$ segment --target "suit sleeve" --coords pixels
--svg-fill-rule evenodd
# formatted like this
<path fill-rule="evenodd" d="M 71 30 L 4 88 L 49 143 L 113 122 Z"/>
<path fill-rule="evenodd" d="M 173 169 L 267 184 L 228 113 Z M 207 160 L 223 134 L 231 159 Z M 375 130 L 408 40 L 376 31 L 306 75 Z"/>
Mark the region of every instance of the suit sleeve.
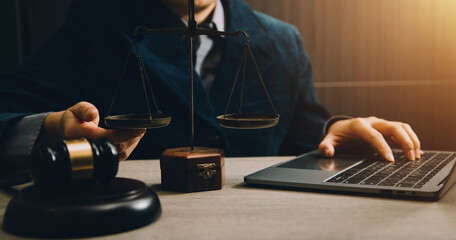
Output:
<path fill-rule="evenodd" d="M 326 121 L 329 119 L 330 115 L 326 108 L 319 103 L 312 79 L 312 69 L 309 57 L 304 49 L 302 40 L 298 31 L 295 28 L 295 50 L 291 51 L 297 56 L 290 59 L 297 59 L 297 64 L 292 70 L 296 72 L 297 89 L 295 101 L 296 102 L 291 125 L 281 146 L 279 153 L 282 155 L 298 155 L 316 149 L 323 136 L 324 128 Z"/>
<path fill-rule="evenodd" d="M 50 41 L 25 60 L 15 73 L 0 76 L 0 143 L 11 142 L 9 138 L 11 130 L 25 117 L 33 114 L 64 110 L 76 103 L 80 99 L 84 97 L 84 85 L 87 81 L 88 63 L 88 50 L 89 44 L 88 31 L 82 17 L 77 16 L 82 14 L 84 10 L 76 0 L 70 8 L 67 18 L 64 24 Z M 16 159 L 0 149 L 0 174 L 27 167 L 29 159 Z M 28 126 L 21 126 L 21 128 L 36 128 L 40 129 L 43 117 L 38 121 L 24 121 L 35 123 Z M 16 139 L 14 149 L 20 149 L 21 141 Z M 29 151 L 31 144 L 24 142 L 25 151 Z M 38 135 L 39 131 L 32 130 Z"/>

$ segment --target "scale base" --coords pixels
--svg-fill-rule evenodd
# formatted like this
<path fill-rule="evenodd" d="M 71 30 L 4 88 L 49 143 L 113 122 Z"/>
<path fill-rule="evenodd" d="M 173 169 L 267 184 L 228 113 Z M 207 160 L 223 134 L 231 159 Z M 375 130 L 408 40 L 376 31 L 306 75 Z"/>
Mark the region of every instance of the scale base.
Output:
<path fill-rule="evenodd" d="M 215 190 L 222 189 L 225 181 L 224 154 L 223 149 L 203 147 L 195 147 L 193 150 L 188 147 L 178 148 L 168 149 L 163 152 L 160 158 L 161 176 L 162 185 L 161 186 L 162 190 L 181 192 L 193 192 Z"/>
<path fill-rule="evenodd" d="M 36 186 L 31 186 L 24 189 L 9 202 L 4 216 L 3 227 L 8 231 L 15 234 L 34 237 L 56 237 L 60 238 L 73 237 L 84 237 L 102 235 L 120 232 L 137 228 L 148 224 L 156 220 L 161 214 L 161 206 L 157 195 L 141 181 L 124 178 L 114 178 L 107 187 L 98 189 L 92 188 L 84 190 L 50 194 L 43 194 Z"/>

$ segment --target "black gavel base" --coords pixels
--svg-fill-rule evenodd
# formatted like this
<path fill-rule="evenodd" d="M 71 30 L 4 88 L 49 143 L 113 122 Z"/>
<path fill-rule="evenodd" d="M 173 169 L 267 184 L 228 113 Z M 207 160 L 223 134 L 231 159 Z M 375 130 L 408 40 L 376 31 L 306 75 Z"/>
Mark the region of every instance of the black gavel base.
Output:
<path fill-rule="evenodd" d="M 141 181 L 124 178 L 115 178 L 104 188 L 91 188 L 75 191 L 66 191 L 56 194 L 43 194 L 34 185 L 25 188 L 9 202 L 5 214 L 3 224 L 4 229 L 14 234 L 37 237 L 80 237 L 104 235 L 134 229 L 148 224 L 156 220 L 161 214 L 161 206 L 157 195 Z"/>

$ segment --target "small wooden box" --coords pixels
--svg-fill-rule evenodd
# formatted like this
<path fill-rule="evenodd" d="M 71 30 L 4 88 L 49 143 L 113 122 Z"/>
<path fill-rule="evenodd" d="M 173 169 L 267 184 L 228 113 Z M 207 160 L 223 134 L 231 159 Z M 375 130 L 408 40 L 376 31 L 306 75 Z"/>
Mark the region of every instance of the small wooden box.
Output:
<path fill-rule="evenodd" d="M 168 149 L 163 152 L 160 158 L 161 177 L 162 189 L 168 191 L 189 192 L 193 192 L 213 190 L 217 190 L 222 188 L 225 180 L 224 159 L 224 153 L 222 149 L 213 148 L 197 147 L 192 150 L 188 147 L 178 148 Z"/>

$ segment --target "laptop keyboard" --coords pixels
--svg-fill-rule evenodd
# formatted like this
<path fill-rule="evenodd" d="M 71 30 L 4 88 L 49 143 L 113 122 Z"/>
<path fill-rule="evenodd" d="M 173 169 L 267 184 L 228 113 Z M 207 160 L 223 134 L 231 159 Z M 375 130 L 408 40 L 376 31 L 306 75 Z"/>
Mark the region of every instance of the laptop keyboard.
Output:
<path fill-rule="evenodd" d="M 445 153 L 425 152 L 421 158 L 414 161 L 410 161 L 406 159 L 402 151 L 394 151 L 395 162 L 391 163 L 384 160 L 377 154 L 370 159 L 366 160 L 359 164 L 340 173 L 325 181 L 326 182 L 351 184 L 370 185 L 393 187 L 421 188 L 423 186 L 434 176 L 456 157 L 455 154 L 449 153 Z"/>

